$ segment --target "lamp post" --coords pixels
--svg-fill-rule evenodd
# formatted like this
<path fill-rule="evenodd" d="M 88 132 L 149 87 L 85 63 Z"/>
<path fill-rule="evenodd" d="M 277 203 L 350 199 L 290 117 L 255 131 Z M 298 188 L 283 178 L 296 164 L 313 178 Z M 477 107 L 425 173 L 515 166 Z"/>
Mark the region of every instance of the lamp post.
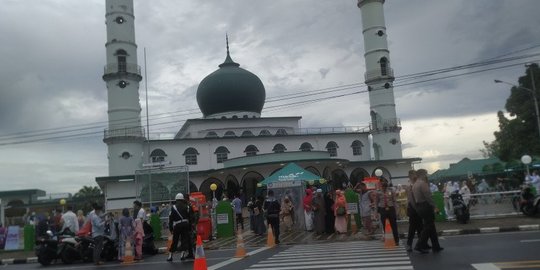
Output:
<path fill-rule="evenodd" d="M 214 239 L 217 238 L 217 216 L 216 209 L 218 202 L 216 197 L 215 192 L 217 189 L 217 185 L 214 183 L 213 182 L 210 186 L 211 191 L 213 192 L 212 205 L 211 216 L 212 214 L 212 235 Z"/>
<path fill-rule="evenodd" d="M 532 161 L 532 160 L 531 156 L 527 155 L 523 155 L 521 158 L 521 162 L 526 165 L 526 169 L 527 177 L 530 175 L 529 170 L 529 165 Z"/>
<path fill-rule="evenodd" d="M 511 83 L 500 80 L 494 80 L 495 83 L 503 83 L 514 87 L 518 89 L 522 89 L 527 91 L 531 93 L 533 97 L 535 108 L 535 112 L 537 121 L 538 133 L 540 137 L 540 116 L 538 102 L 536 95 L 536 90 L 534 76 L 532 69 L 533 68 L 529 68 L 532 82 L 532 88 L 534 89 L 531 89 L 513 84 Z"/>

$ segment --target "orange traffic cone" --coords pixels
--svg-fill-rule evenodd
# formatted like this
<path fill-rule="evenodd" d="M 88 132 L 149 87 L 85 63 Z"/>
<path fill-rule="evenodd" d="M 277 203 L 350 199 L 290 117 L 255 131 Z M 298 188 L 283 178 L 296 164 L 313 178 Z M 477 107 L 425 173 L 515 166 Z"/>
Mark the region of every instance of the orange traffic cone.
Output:
<path fill-rule="evenodd" d="M 247 256 L 246 250 L 244 244 L 243 235 L 242 237 L 242 232 L 241 228 L 238 229 L 237 238 L 237 247 L 235 257 L 238 258 L 243 258 Z"/>
<path fill-rule="evenodd" d="M 196 250 L 195 257 L 194 266 L 193 270 L 207 270 L 207 264 L 203 247 L 201 236 L 197 234 Z"/>
<path fill-rule="evenodd" d="M 172 234 L 169 232 L 166 245 L 167 247 L 167 254 L 171 253 L 168 251 L 171 249 L 172 243 L 173 242 L 172 239 Z"/>
<path fill-rule="evenodd" d="M 134 259 L 132 247 L 131 242 L 128 238 L 125 244 L 124 256 L 122 259 L 122 264 L 130 264 L 134 263 Z"/>
<path fill-rule="evenodd" d="M 273 234 L 272 226 L 269 225 L 268 227 L 267 240 L 267 247 L 269 247 L 270 248 L 275 246 L 275 240 Z"/>
<path fill-rule="evenodd" d="M 384 247 L 387 248 L 395 248 L 396 244 L 394 240 L 393 235 L 392 229 L 390 225 L 389 220 L 386 220 L 384 238 Z"/>
<path fill-rule="evenodd" d="M 351 226 L 351 228 L 352 234 L 356 234 L 358 230 L 358 229 L 355 218 L 354 214 L 350 214 Z"/>

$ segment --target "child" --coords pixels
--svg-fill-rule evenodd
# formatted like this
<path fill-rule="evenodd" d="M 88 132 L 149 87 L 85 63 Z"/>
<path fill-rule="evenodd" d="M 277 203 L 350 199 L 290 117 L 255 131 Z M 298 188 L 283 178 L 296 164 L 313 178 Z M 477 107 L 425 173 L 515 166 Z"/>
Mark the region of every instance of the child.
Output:
<path fill-rule="evenodd" d="M 125 245 L 127 241 L 130 241 L 132 245 L 133 243 L 133 230 L 134 232 L 133 218 L 129 215 L 129 211 L 126 207 L 122 211 L 122 217 L 121 217 L 119 222 L 120 230 L 119 245 L 118 250 L 118 259 L 119 261 L 123 261 L 123 257 L 125 256 Z"/>
<path fill-rule="evenodd" d="M 142 246 L 144 235 L 144 231 L 142 221 L 139 217 L 135 221 L 135 231 L 134 235 L 135 243 L 135 254 L 136 252 L 135 260 L 142 260 L 143 256 L 142 255 Z"/>

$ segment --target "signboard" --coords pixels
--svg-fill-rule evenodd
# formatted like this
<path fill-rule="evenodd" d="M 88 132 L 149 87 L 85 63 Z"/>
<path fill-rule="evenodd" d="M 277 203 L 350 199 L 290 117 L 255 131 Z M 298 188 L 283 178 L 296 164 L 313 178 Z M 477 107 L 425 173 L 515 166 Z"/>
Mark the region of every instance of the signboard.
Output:
<path fill-rule="evenodd" d="M 295 187 L 300 186 L 302 185 L 302 181 L 288 181 L 284 182 L 278 182 L 270 183 L 268 184 L 268 188 L 272 189 L 273 188 L 280 188 Z"/>
<path fill-rule="evenodd" d="M 363 181 L 365 183 L 368 190 L 375 190 L 380 189 L 380 182 L 379 178 L 375 177 L 365 177 Z"/>
<path fill-rule="evenodd" d="M 224 214 L 217 214 L 217 224 L 227 224 L 229 223 L 228 214 L 226 213 Z"/>
<path fill-rule="evenodd" d="M 21 244 L 20 231 L 20 230 L 19 226 L 9 226 L 7 232 L 5 242 L 5 250 L 16 250 L 20 249 L 19 245 Z"/>
<path fill-rule="evenodd" d="M 296 180 L 301 179 L 300 177 L 305 173 L 303 172 L 297 172 L 295 173 L 291 173 L 287 175 L 279 175 L 278 177 L 278 181 L 292 181 Z"/>
<path fill-rule="evenodd" d="M 347 210 L 348 214 L 356 214 L 360 213 L 358 211 L 358 203 L 354 202 L 352 203 L 347 203 Z"/>

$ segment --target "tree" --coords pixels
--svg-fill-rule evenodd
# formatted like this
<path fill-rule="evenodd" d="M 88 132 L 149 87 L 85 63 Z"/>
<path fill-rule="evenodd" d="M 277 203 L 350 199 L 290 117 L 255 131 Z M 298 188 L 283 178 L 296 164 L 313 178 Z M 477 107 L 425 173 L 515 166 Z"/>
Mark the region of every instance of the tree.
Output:
<path fill-rule="evenodd" d="M 97 186 L 92 187 L 90 186 L 84 186 L 73 196 L 75 201 L 78 201 L 80 205 L 79 205 L 85 213 L 87 213 L 92 210 L 92 204 L 94 203 L 98 203 L 103 204 L 104 200 L 104 195 L 101 189 Z"/>
<path fill-rule="evenodd" d="M 492 149 L 495 156 L 504 161 L 519 159 L 523 154 L 536 155 L 540 154 L 540 136 L 538 132 L 537 119 L 534 102 L 531 93 L 523 88 L 529 89 L 533 89 L 532 81 L 530 76 L 531 72 L 534 74 L 535 85 L 540 86 L 540 70 L 537 64 L 530 64 L 526 70 L 526 74 L 518 79 L 518 85 L 521 87 L 512 87 L 510 95 L 506 102 L 505 107 L 510 116 L 507 118 L 502 111 L 498 111 L 499 127 L 499 131 L 494 132 L 495 137 L 495 141 L 488 144 Z M 539 87 L 536 87 L 536 96 L 540 97 Z M 484 143 L 487 152 L 489 149 L 484 141 Z"/>
<path fill-rule="evenodd" d="M 483 141 L 484 148 L 479 150 L 482 154 L 483 158 L 487 158 L 496 157 L 495 152 L 497 148 L 496 141 L 489 143 L 485 141 Z"/>

